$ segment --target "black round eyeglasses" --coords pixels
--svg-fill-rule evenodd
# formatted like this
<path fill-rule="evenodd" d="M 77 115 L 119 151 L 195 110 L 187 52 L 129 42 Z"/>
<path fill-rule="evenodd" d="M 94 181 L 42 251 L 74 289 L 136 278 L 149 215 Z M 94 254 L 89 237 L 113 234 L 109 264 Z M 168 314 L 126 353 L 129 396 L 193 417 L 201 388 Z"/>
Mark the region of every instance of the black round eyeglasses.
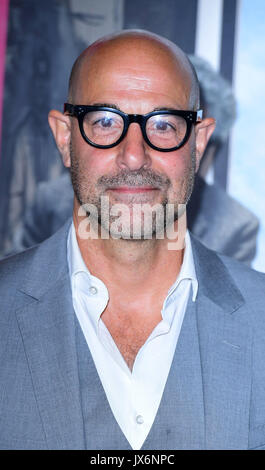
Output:
<path fill-rule="evenodd" d="M 127 114 L 117 109 L 103 106 L 75 105 L 64 103 L 64 113 L 77 117 L 81 134 L 85 141 L 89 144 L 97 148 L 106 149 L 111 148 L 119 144 L 125 136 L 131 123 L 137 123 L 140 125 L 143 137 L 149 146 L 154 149 L 163 152 L 168 152 L 176 150 L 183 146 L 189 138 L 193 124 L 201 121 L 202 117 L 202 110 L 194 111 L 172 110 L 164 110 L 154 111 L 145 115 L 133 114 Z"/>

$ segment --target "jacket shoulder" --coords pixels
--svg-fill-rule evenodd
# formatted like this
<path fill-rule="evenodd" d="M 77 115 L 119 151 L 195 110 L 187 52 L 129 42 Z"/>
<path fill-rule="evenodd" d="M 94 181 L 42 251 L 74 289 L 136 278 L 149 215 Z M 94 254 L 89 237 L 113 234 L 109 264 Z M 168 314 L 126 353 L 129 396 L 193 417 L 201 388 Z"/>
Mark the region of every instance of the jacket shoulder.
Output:
<path fill-rule="evenodd" d="M 1 300 L 0 309 L 4 310 L 6 303 L 10 304 L 17 291 L 22 291 L 33 297 L 42 295 L 62 277 L 68 273 L 67 254 L 67 238 L 72 218 L 69 218 L 61 228 L 50 237 L 41 243 L 25 250 L 17 254 L 6 257 L 0 261 L 0 294 Z"/>
<path fill-rule="evenodd" d="M 227 268 L 230 274 L 245 300 L 245 307 L 248 321 L 251 323 L 258 338 L 261 334 L 265 338 L 265 307 L 264 309 L 265 301 L 265 274 L 255 270 L 245 265 L 245 264 L 228 257 L 219 255 L 221 259 Z"/>
<path fill-rule="evenodd" d="M 263 289 L 263 293 L 265 297 L 265 273 L 257 271 L 243 263 L 242 262 L 228 256 L 224 255 L 218 253 L 218 255 L 221 260 L 230 272 L 232 277 L 240 284 L 245 286 L 249 285 L 253 289 L 255 290 L 255 286 L 259 286 L 260 284 Z"/>
<path fill-rule="evenodd" d="M 1 300 L 8 292 L 10 296 L 13 289 L 17 288 L 22 280 L 25 280 L 25 278 L 30 271 L 30 266 L 33 259 L 38 249 L 38 245 L 33 246 L 24 251 L 14 255 L 9 256 L 1 260 L 0 261 L 0 294 Z"/>
<path fill-rule="evenodd" d="M 219 297 L 225 297 L 228 291 L 231 291 L 230 287 L 234 285 L 244 299 L 246 304 L 250 304 L 251 302 L 255 301 L 261 305 L 265 303 L 265 274 L 257 271 L 251 268 L 245 264 L 231 257 L 222 254 L 208 248 L 196 237 L 192 233 L 191 236 L 196 272 L 198 271 L 199 277 L 198 279 L 199 283 L 203 280 L 204 285 L 210 286 Z"/>

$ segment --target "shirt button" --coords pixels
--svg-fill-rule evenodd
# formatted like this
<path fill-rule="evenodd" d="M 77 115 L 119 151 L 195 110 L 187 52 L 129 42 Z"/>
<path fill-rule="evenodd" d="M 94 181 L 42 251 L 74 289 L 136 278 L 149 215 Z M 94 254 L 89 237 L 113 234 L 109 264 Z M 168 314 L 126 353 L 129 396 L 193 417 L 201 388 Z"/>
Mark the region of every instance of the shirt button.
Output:
<path fill-rule="evenodd" d="M 89 289 L 89 293 L 92 295 L 93 295 L 97 294 L 98 290 L 95 286 L 91 286 Z"/>
<path fill-rule="evenodd" d="M 144 419 L 143 416 L 139 415 L 136 417 L 136 420 L 137 424 L 143 424 L 144 423 Z"/>

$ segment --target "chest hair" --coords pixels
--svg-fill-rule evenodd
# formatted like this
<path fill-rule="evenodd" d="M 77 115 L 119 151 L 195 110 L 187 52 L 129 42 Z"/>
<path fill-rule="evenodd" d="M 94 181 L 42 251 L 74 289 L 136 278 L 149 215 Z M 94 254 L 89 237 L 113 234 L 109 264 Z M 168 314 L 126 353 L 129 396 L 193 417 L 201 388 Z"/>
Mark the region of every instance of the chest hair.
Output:
<path fill-rule="evenodd" d="M 146 319 L 139 319 L 131 320 L 133 319 L 114 320 L 107 317 L 102 318 L 109 332 L 130 370 L 132 370 L 134 362 L 138 352 L 148 338 L 155 327 L 161 319 L 161 315 L 155 317 L 153 316 Z"/>

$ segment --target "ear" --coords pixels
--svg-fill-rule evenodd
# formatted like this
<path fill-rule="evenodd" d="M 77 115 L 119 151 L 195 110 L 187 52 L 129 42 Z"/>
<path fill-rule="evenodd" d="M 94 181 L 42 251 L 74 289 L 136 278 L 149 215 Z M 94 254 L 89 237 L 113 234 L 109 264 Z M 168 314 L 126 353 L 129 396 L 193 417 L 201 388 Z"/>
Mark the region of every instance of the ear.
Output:
<path fill-rule="evenodd" d="M 69 116 L 67 116 L 56 110 L 50 110 L 48 117 L 48 121 L 51 129 L 58 148 L 62 156 L 63 162 L 66 167 L 71 167 L 70 152 L 70 147 L 71 127 L 70 120 Z"/>
<path fill-rule="evenodd" d="M 208 142 L 215 128 L 216 124 L 215 119 L 211 118 L 205 118 L 200 122 L 196 124 L 195 128 L 196 150 L 196 173 L 199 167 L 200 161 L 206 148 Z"/>

